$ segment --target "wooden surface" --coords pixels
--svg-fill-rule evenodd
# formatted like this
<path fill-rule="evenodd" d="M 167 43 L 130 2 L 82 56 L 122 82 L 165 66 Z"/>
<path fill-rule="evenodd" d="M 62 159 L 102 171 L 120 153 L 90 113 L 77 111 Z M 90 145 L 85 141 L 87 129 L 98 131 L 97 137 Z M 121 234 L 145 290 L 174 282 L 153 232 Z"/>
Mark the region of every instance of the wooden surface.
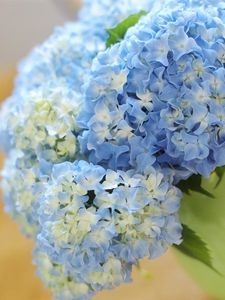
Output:
<path fill-rule="evenodd" d="M 35 274 L 35 268 L 32 264 L 32 242 L 23 237 L 20 233 L 18 227 L 3 211 L 2 199 L 2 195 L 0 192 L 0 286 L 0 300 L 52 300 L 51 295 L 49 291 L 45 289 L 40 281 Z M 142 261 L 142 267 L 152 274 L 151 278 L 146 278 L 140 271 L 134 270 L 134 282 L 129 285 L 123 286 L 113 291 L 108 292 L 104 292 L 96 296 L 95 300 L 124 300 L 122 299 L 136 300 L 214 300 L 205 295 L 194 283 L 183 270 L 176 260 L 170 250 L 166 255 L 152 262 L 146 261 Z M 4 98 L 8 95 L 12 85 L 12 76 L 13 72 L 3 75 L 0 71 L 0 99 Z M 2 155 L 0 157 L 0 165 L 3 161 Z"/>

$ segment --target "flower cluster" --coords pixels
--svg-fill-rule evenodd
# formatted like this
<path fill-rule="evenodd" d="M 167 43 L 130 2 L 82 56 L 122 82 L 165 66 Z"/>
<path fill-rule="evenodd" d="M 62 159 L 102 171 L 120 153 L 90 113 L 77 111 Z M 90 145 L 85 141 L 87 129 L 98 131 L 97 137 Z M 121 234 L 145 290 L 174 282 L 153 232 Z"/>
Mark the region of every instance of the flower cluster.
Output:
<path fill-rule="evenodd" d="M 131 171 L 127 172 L 107 170 L 101 167 L 90 164 L 84 161 L 72 163 L 67 162 L 53 166 L 51 185 L 50 183 L 42 198 L 39 211 L 39 216 L 42 228 L 38 236 L 39 247 L 45 250 L 51 260 L 63 266 L 65 272 L 71 276 L 73 282 L 86 285 L 85 293 L 95 293 L 103 288 L 112 288 L 130 279 L 131 266 L 144 257 L 154 258 L 163 254 L 170 244 L 180 244 L 181 232 L 181 226 L 176 215 L 178 210 L 181 196 L 180 191 L 170 183 L 171 178 L 151 168 L 145 175 L 138 175 Z M 80 295 L 75 294 L 73 299 L 82 299 Z"/>
<path fill-rule="evenodd" d="M 22 151 L 31 157 L 53 162 L 59 162 L 67 160 L 74 160 L 77 150 L 77 144 L 76 135 L 78 131 L 75 120 L 77 114 L 80 108 L 80 98 L 77 99 L 77 94 L 65 88 L 49 88 L 47 89 L 40 89 L 33 92 L 27 93 L 25 98 L 21 99 L 22 103 L 17 105 L 17 103 L 13 108 L 11 102 L 6 103 L 6 107 L 9 112 L 5 114 L 4 130 L 8 132 L 11 147 Z"/>
<path fill-rule="evenodd" d="M 89 157 L 90 161 L 96 164 L 100 163 L 112 169 L 125 169 L 134 168 L 143 173 L 147 162 L 153 166 L 170 167 L 179 171 L 178 179 L 193 173 L 197 173 L 208 176 L 216 167 L 225 164 L 224 154 L 225 148 L 224 136 L 225 128 L 225 79 L 224 60 L 225 50 L 224 46 L 225 18 L 221 9 L 217 9 L 217 16 L 206 15 L 204 10 L 200 8 L 183 13 L 183 9 L 161 12 L 154 16 L 151 13 L 140 21 L 136 26 L 130 29 L 122 42 L 99 54 L 94 61 L 89 80 L 86 86 L 86 111 L 82 111 L 79 119 L 80 125 L 84 130 L 83 135 L 80 141 L 83 153 Z"/>
<path fill-rule="evenodd" d="M 182 227 L 177 217 L 182 193 L 175 185 L 179 180 L 187 178 L 194 173 L 208 175 L 218 166 L 225 165 L 225 69 L 225 6 L 222 1 L 215 5 L 213 0 L 202 0 L 198 4 L 196 0 L 178 0 L 176 6 L 174 0 L 158 3 L 152 0 L 124 0 L 120 1 L 104 0 L 85 0 L 84 6 L 79 15 L 79 20 L 56 29 L 52 36 L 42 45 L 38 47 L 21 63 L 14 93 L 3 106 L 0 117 L 5 121 L 0 124 L 0 144 L 7 154 L 2 183 L 5 194 L 6 210 L 21 224 L 24 233 L 36 241 L 34 259 L 43 280 L 53 291 L 57 299 L 74 300 L 87 300 L 103 289 L 110 289 L 131 280 L 132 266 L 145 257 L 153 259 L 163 254 L 171 244 L 180 244 Z M 106 50 L 107 28 L 112 28 L 129 16 L 145 9 L 149 14 L 141 18 L 136 26 L 130 28 L 122 41 Z"/>
<path fill-rule="evenodd" d="M 49 175 L 41 166 L 46 161 L 50 163 L 57 163 L 65 161 L 72 161 L 80 157 L 77 137 L 79 130 L 76 123 L 76 115 L 82 106 L 83 98 L 81 87 L 87 76 L 93 59 L 99 51 L 104 50 L 107 37 L 105 28 L 113 26 L 131 13 L 137 12 L 140 7 L 130 6 L 128 0 L 124 1 L 123 6 L 118 5 L 117 10 L 112 12 L 112 2 L 108 0 L 98 4 L 106 14 L 98 19 L 85 18 L 85 14 L 81 13 L 81 21 L 68 23 L 63 27 L 57 28 L 51 37 L 42 45 L 36 48 L 32 52 L 20 65 L 14 94 L 6 101 L 0 114 L 0 118 L 5 121 L 0 123 L 0 131 L 1 147 L 8 153 L 12 150 L 3 172 L 5 192 L 5 200 L 7 209 L 18 221 L 22 218 L 24 222 L 19 222 L 22 226 L 22 230 L 30 236 L 30 232 L 36 231 L 37 223 L 37 216 L 36 212 L 38 195 L 31 192 L 33 188 L 26 186 L 23 180 L 26 172 L 34 174 L 35 181 L 41 181 L 37 173 L 41 173 L 44 177 Z M 24 203 L 23 190 L 29 189 L 29 200 L 30 208 L 22 210 L 18 203 Z M 144 0 L 140 2 L 147 10 L 150 6 L 151 0 Z M 23 157 L 22 161 L 15 156 L 16 151 Z M 14 179 L 21 183 L 14 187 Z M 86 3 L 83 12 L 87 9 L 90 3 Z M 34 225 L 29 231 L 27 224 Z M 38 172 L 38 168 L 43 170 Z"/>

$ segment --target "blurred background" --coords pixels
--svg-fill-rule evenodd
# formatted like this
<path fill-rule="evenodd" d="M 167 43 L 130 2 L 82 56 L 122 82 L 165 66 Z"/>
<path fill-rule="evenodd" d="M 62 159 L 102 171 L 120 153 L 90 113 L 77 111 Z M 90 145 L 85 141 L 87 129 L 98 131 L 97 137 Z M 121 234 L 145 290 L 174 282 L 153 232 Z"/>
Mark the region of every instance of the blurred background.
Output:
<path fill-rule="evenodd" d="M 50 34 L 55 26 L 63 24 L 66 20 L 74 19 L 79 6 L 81 5 L 81 0 L 0 0 L 0 69 L 6 69 L 15 66 L 19 59 L 23 58 L 28 53 L 32 47 L 45 40 Z"/>
<path fill-rule="evenodd" d="M 41 42 L 50 34 L 55 26 L 62 25 L 65 21 L 74 19 L 78 9 L 82 4 L 80 0 L 0 0 L 0 101 L 3 101 L 10 93 L 13 87 L 13 82 L 15 75 L 16 63 L 30 51 L 32 47 Z M 28 240 L 21 235 L 17 226 L 3 211 L 2 194 L 0 191 L 0 300 L 48 300 L 52 299 L 49 291 L 45 289 L 40 281 L 35 274 L 35 268 L 32 264 L 32 242 Z M 134 283 L 130 285 L 121 287 L 113 291 L 103 293 L 95 298 L 95 300 L 120 300 L 124 299 L 135 300 L 213 300 L 197 287 L 190 277 L 188 276 L 179 264 L 170 250 L 165 256 L 152 262 L 142 261 L 142 271 L 134 270 Z M 0 169 L 3 163 L 3 156 L 0 154 Z"/>

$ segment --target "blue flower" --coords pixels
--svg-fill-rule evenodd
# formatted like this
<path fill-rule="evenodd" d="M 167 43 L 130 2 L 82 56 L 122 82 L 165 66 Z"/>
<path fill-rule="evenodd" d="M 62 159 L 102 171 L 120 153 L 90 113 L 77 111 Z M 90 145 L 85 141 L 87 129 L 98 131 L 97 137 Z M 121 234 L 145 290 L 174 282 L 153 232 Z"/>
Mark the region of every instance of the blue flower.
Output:
<path fill-rule="evenodd" d="M 159 62 L 166 66 L 168 65 L 168 58 L 167 60 L 168 53 L 170 50 L 168 42 L 168 38 L 165 34 L 165 36 L 162 35 L 160 38 L 156 39 L 153 38 L 148 41 L 145 46 L 148 50 L 149 54 L 150 52 L 151 54 L 149 58 L 152 60 L 158 61 Z M 148 58 L 148 56 L 146 56 L 146 61 Z M 171 45 L 171 40 L 170 43 Z"/>
<path fill-rule="evenodd" d="M 133 170 L 129 172 L 106 170 L 99 166 L 82 161 L 77 161 L 73 163 L 64 163 L 53 166 L 52 175 L 46 190 L 41 199 L 38 212 L 41 228 L 38 237 L 38 247 L 47 258 L 57 266 L 63 269 L 64 274 L 70 274 L 71 284 L 84 284 L 89 287 L 86 291 L 86 296 L 94 294 L 100 290 L 111 288 L 130 280 L 131 274 L 131 266 L 144 257 L 154 258 L 164 253 L 170 245 L 181 243 L 181 226 L 177 214 L 180 202 L 181 192 L 171 184 L 173 179 L 170 175 L 162 173 L 152 168 L 148 169 L 144 175 L 138 174 Z M 74 289 L 74 299 L 81 299 Z M 40 273 L 44 272 L 43 267 L 39 266 Z M 56 289 L 56 295 L 60 292 Z"/>
<path fill-rule="evenodd" d="M 124 40 L 101 53 L 95 58 L 88 81 L 85 85 L 86 97 L 85 107 L 78 117 L 78 123 L 83 128 L 83 132 L 79 139 L 81 150 L 93 163 L 102 165 L 113 170 L 128 170 L 134 168 L 140 172 L 144 172 L 146 167 L 151 166 L 165 168 L 169 167 L 176 171 L 175 182 L 196 172 L 207 177 L 216 167 L 224 164 L 222 153 L 224 146 L 223 140 L 225 124 L 223 114 L 225 102 L 225 74 L 223 62 L 224 25 L 225 17 L 222 12 L 224 8 L 222 4 L 212 7 L 213 1 L 204 2 L 202 6 L 193 8 L 197 3 L 190 1 L 181 1 L 175 10 L 173 6 L 174 1 L 167 1 L 164 8 L 154 16 L 150 11 L 148 16 L 141 19 L 138 24 L 128 31 Z M 219 118 L 216 107 L 220 107 L 221 112 Z M 113 82 L 108 79 L 115 77 L 119 79 Z M 121 136 L 121 123 L 125 131 Z M 187 12 L 182 10 L 187 4 Z M 104 133 L 99 136 L 99 132 Z"/>
<path fill-rule="evenodd" d="M 131 280 L 132 266 L 145 257 L 152 259 L 163 255 L 170 245 L 181 243 L 182 228 L 178 216 L 182 192 L 173 185 L 195 173 L 208 176 L 217 166 L 225 165 L 225 74 L 224 67 L 225 57 L 224 38 L 225 6 L 223 1 L 207 0 L 169 0 L 164 3 L 156 3 L 152 0 L 124 0 L 120 1 L 104 0 L 86 0 L 77 21 L 56 29 L 50 38 L 36 49 L 21 63 L 14 93 L 3 106 L 1 116 L 5 122 L 0 125 L 1 145 L 8 154 L 2 174 L 6 209 L 21 226 L 25 234 L 33 238 L 36 243 L 34 258 L 39 274 L 48 287 L 52 289 L 56 299 L 81 300 L 91 299 L 98 291 L 113 288 Z M 107 49 L 105 45 L 108 35 L 106 29 L 113 27 L 130 15 L 141 10 L 150 11 L 148 15 L 141 18 L 137 25 L 129 29 L 123 41 Z"/>
<path fill-rule="evenodd" d="M 201 51 L 200 47 L 197 44 L 193 38 L 188 36 L 185 32 L 183 26 L 176 28 L 176 32 L 174 34 L 170 34 L 169 38 L 168 39 L 169 49 L 171 49 L 173 53 L 173 57 L 175 61 L 178 60 L 184 55 L 190 53 Z"/>
<path fill-rule="evenodd" d="M 79 132 L 76 121 L 77 112 L 81 109 L 83 98 L 81 87 L 86 80 L 93 60 L 97 53 L 105 49 L 105 42 L 108 36 L 106 29 L 114 26 L 131 14 L 139 11 L 140 7 L 148 9 L 153 3 L 149 0 L 139 1 L 139 6 L 130 3 L 128 0 L 114 6 L 111 1 L 95 1 L 95 5 L 98 5 L 100 16 L 95 18 L 92 3 L 87 2 L 77 22 L 72 22 L 55 29 L 53 34 L 41 45 L 35 48 L 28 57 L 20 63 L 14 93 L 3 105 L 0 118 L 4 120 L 0 125 L 0 146 L 8 155 L 4 171 L 4 181 L 5 197 L 7 209 L 21 225 L 24 231 L 30 236 L 34 237 L 38 227 L 37 216 L 36 212 L 38 207 L 38 192 L 32 192 L 37 182 L 42 182 L 42 177 L 50 175 L 43 165 L 43 161 L 45 166 L 49 164 L 75 160 L 80 157 L 77 139 Z M 104 139 L 107 135 L 107 127 L 97 126 L 96 131 L 97 136 Z M 120 128 L 121 139 L 129 133 L 127 126 L 121 123 Z M 22 178 L 27 178 L 28 174 L 32 174 L 33 178 L 31 185 L 26 186 Z M 111 83 L 117 84 L 121 76 L 109 78 Z M 89 184 L 91 177 L 85 182 Z M 19 158 L 16 153 L 20 153 Z M 25 206 L 25 202 L 30 204 Z M 14 182 L 18 182 L 17 186 Z"/>

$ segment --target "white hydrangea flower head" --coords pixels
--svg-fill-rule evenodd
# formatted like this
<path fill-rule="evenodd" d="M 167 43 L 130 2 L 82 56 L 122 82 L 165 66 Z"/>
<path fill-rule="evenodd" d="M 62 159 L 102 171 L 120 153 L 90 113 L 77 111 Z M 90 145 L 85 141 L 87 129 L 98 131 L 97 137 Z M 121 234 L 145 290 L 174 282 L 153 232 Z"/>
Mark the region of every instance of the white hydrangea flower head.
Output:
<path fill-rule="evenodd" d="M 78 130 L 75 119 L 78 112 L 81 107 L 78 95 L 59 87 L 51 90 L 43 90 L 41 89 L 34 92 L 30 92 L 24 99 L 23 105 L 19 105 L 12 108 L 6 116 L 4 126 L 10 136 L 11 146 L 28 154 L 38 158 L 53 162 L 59 162 L 74 159 L 78 150 L 77 143 L 76 134 Z M 13 104 L 9 102 L 6 106 L 10 106 Z"/>

